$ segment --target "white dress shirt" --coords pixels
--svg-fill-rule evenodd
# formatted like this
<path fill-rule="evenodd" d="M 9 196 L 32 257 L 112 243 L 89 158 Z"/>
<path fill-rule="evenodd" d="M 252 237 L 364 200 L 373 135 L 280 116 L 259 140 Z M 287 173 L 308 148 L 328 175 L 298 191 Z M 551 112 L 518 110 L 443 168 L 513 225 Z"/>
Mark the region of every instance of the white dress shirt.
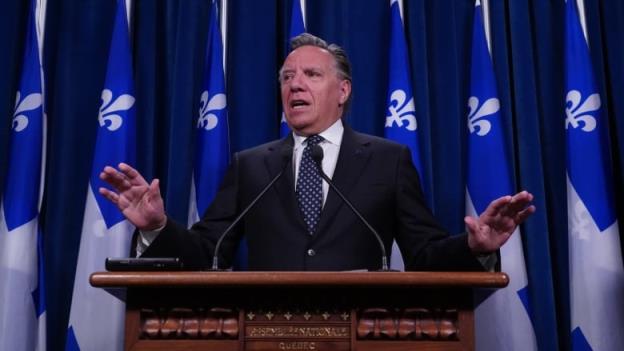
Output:
<path fill-rule="evenodd" d="M 324 140 L 318 144 L 323 150 L 324 156 L 322 162 L 322 167 L 325 174 L 331 179 L 333 176 L 336 166 L 343 135 L 344 129 L 341 119 L 339 119 L 327 129 L 319 134 Z M 297 183 L 300 164 L 307 137 L 298 135 L 293 133 L 294 141 L 293 160 L 295 179 L 295 186 Z M 324 181 L 322 182 L 323 204 L 324 206 L 329 189 L 329 185 Z"/>

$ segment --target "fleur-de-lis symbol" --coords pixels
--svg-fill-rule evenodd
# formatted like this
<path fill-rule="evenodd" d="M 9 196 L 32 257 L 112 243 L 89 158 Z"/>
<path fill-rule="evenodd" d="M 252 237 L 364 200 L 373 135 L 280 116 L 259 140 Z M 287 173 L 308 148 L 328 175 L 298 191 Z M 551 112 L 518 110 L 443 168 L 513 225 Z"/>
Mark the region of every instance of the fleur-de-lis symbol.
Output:
<path fill-rule="evenodd" d="M 18 91 L 16 95 L 15 109 L 12 120 L 12 127 L 15 132 L 21 132 L 28 126 L 29 122 L 28 118 L 23 112 L 35 110 L 40 107 L 42 103 L 42 96 L 40 93 L 36 93 L 30 94 L 20 101 L 21 93 Z"/>
<path fill-rule="evenodd" d="M 499 99 L 495 98 L 491 98 L 487 100 L 479 107 L 479 100 L 476 96 L 471 96 L 468 101 L 469 112 L 468 115 L 468 127 L 471 134 L 476 132 L 480 136 L 484 136 L 488 134 L 491 129 L 491 122 L 483 117 L 494 114 L 499 111 L 500 107 Z"/>
<path fill-rule="evenodd" d="M 409 101 L 406 102 L 406 94 L 402 89 L 398 89 L 393 91 L 390 98 L 390 105 L 388 108 L 390 115 L 386 117 L 385 128 L 393 127 L 395 123 L 399 127 L 403 127 L 403 122 L 407 122 L 405 128 L 410 131 L 415 131 L 417 128 L 417 124 L 415 112 L 414 100 L 412 96 Z"/>
<path fill-rule="evenodd" d="M 101 94 L 102 104 L 100 109 L 98 118 L 100 126 L 102 127 L 106 126 L 107 130 L 114 131 L 120 128 L 123 122 L 123 118 L 117 113 L 121 111 L 127 111 L 134 105 L 135 99 L 132 95 L 126 94 L 119 96 L 113 101 L 113 95 L 112 91 L 108 89 L 104 89 Z"/>
<path fill-rule="evenodd" d="M 590 240 L 596 224 L 585 206 L 577 195 L 573 195 L 571 199 L 568 199 L 568 208 L 570 208 L 574 214 L 568 217 L 570 234 L 573 237 L 583 240 Z"/>
<path fill-rule="evenodd" d="M 565 128 L 567 129 L 570 125 L 574 128 L 578 128 L 581 121 L 583 125 L 580 129 L 586 132 L 590 132 L 594 130 L 596 126 L 596 119 L 589 112 L 597 111 L 601 106 L 600 94 L 596 93 L 592 94 L 581 104 L 582 97 L 581 94 L 578 90 L 572 90 L 567 93 L 566 100 L 566 119 Z"/>
<path fill-rule="evenodd" d="M 209 99 L 208 91 L 204 91 L 201 96 L 200 101 L 199 117 L 197 124 L 197 128 L 202 128 L 207 131 L 211 130 L 217 126 L 218 122 L 218 118 L 215 113 L 216 112 L 225 108 L 227 104 L 226 101 L 226 95 L 221 93 L 215 95 Z"/>

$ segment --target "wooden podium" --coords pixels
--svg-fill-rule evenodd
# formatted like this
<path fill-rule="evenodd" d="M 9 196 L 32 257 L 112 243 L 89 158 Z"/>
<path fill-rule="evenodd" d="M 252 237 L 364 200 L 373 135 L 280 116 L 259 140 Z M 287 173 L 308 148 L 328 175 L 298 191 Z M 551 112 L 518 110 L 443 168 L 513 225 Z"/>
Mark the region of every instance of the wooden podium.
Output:
<path fill-rule="evenodd" d="M 472 288 L 500 288 L 508 285 L 508 276 L 503 273 L 469 272 L 101 272 L 92 274 L 90 281 L 93 286 L 109 289 L 127 288 L 127 304 L 125 350 L 217 350 L 221 351 L 302 350 L 380 350 L 389 351 L 412 350 L 474 350 L 474 337 Z"/>

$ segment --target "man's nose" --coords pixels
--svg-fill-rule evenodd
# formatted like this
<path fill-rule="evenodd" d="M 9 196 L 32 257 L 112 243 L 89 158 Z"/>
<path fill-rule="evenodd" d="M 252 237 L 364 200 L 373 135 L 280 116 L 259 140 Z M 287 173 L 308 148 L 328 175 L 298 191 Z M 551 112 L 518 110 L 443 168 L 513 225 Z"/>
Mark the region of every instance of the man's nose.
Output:
<path fill-rule="evenodd" d="M 303 74 L 299 73 L 296 73 L 292 78 L 290 82 L 290 90 L 293 91 L 299 91 L 303 90 L 304 86 L 303 78 Z"/>

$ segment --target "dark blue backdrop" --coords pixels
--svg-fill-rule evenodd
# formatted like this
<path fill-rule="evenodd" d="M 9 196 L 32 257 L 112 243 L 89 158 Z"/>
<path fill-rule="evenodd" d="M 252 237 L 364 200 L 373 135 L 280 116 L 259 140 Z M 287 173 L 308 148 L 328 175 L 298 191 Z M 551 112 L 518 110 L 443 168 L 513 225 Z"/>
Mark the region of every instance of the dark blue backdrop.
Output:
<path fill-rule="evenodd" d="M 564 0 L 491 0 L 491 27 L 493 56 L 507 136 L 511 144 L 516 188 L 533 191 L 538 212 L 524 226 L 524 241 L 538 341 L 541 350 L 568 349 L 567 234 L 565 179 L 563 64 L 562 52 Z M 115 0 L 47 0 L 44 58 L 48 120 L 46 187 L 42 215 L 45 238 L 49 349 L 54 350 L 63 346 L 82 223 L 82 219 L 115 4 Z M 139 143 L 138 168 L 149 178 L 160 177 L 168 213 L 185 223 L 191 172 L 194 116 L 197 110 L 210 0 L 136 0 L 132 21 Z M 470 54 L 470 37 L 474 2 L 470 0 L 405 0 L 405 21 L 424 162 L 436 216 L 451 233 L 463 231 L 465 179 L 465 122 Z M 227 83 L 232 152 L 278 138 L 280 109 L 277 75 L 282 60 L 291 7 L 289 0 L 228 0 Z M 354 101 L 346 121 L 357 130 L 382 136 L 385 116 L 389 30 L 389 0 L 307 0 L 307 31 L 346 47 L 353 63 Z M 624 6 L 620 0 L 585 0 L 590 46 L 602 95 L 606 98 L 616 176 L 618 216 L 622 224 L 624 125 Z M 5 0 L 0 15 L 0 142 L 0 182 L 6 174 L 8 135 L 22 55 L 27 0 Z"/>

